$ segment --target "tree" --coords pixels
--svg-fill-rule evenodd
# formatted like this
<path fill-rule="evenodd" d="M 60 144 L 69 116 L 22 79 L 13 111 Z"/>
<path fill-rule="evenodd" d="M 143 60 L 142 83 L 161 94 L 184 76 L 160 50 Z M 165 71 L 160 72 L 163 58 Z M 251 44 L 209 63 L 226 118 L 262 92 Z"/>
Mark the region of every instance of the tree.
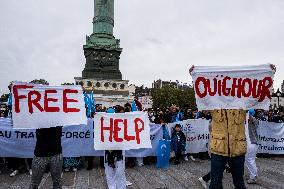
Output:
<path fill-rule="evenodd" d="M 61 85 L 74 85 L 74 83 L 64 82 L 66 83 L 62 83 Z"/>
<path fill-rule="evenodd" d="M 170 85 L 169 85 L 156 89 L 152 89 L 152 93 L 151 93 L 153 100 L 153 107 L 158 108 L 165 108 L 169 107 L 173 104 L 174 104 L 181 108 L 186 107 L 186 106 L 191 108 L 194 109 L 196 108 L 196 103 L 195 99 L 194 90 L 191 88 L 186 89 L 182 89 L 176 88 Z"/>
<path fill-rule="evenodd" d="M 9 97 L 9 94 L 2 94 L 0 98 L 0 101 L 3 102 L 7 102 Z"/>
<path fill-rule="evenodd" d="M 35 79 L 29 82 L 35 84 L 49 85 L 49 83 L 44 79 Z"/>

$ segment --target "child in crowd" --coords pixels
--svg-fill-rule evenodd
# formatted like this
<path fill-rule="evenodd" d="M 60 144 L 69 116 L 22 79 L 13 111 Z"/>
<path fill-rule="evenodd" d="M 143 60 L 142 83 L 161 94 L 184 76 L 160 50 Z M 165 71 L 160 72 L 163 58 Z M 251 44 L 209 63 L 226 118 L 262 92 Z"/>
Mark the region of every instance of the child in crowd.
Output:
<path fill-rule="evenodd" d="M 186 143 L 186 139 L 185 135 L 181 130 L 181 126 L 180 124 L 176 124 L 175 127 L 175 129 L 172 134 L 171 139 L 171 144 L 172 148 L 175 153 L 175 160 L 174 164 L 176 165 L 180 163 L 180 158 L 182 157 L 182 153 L 185 151 Z"/>

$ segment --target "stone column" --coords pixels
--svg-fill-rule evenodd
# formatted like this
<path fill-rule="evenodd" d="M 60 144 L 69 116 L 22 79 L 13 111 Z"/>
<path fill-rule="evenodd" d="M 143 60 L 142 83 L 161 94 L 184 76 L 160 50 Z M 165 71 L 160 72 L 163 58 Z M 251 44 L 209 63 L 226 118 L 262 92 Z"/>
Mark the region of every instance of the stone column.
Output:
<path fill-rule="evenodd" d="M 114 0 L 94 0 L 94 9 L 93 28 L 93 33 L 96 34 L 105 34 L 113 36 L 114 18 Z"/>

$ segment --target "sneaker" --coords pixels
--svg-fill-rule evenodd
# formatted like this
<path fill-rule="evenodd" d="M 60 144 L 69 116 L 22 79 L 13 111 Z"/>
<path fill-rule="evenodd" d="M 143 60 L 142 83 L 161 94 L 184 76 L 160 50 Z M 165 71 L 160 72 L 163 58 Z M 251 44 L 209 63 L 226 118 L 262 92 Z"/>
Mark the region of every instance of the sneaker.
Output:
<path fill-rule="evenodd" d="M 247 182 L 247 184 L 256 184 L 257 182 L 257 180 L 255 179 L 249 179 Z"/>
<path fill-rule="evenodd" d="M 198 178 L 199 183 L 200 182 L 204 189 L 207 189 L 208 188 L 206 180 L 205 182 L 201 176 L 200 178 Z"/>
<path fill-rule="evenodd" d="M 127 181 L 126 182 L 126 186 L 131 186 L 133 184 L 131 182 Z"/>
<path fill-rule="evenodd" d="M 225 165 L 225 169 L 224 172 L 229 173 L 231 173 L 231 170 L 229 166 L 227 165 Z"/>
<path fill-rule="evenodd" d="M 74 171 L 72 172 L 77 172 L 77 168 L 74 167 L 72 170 Z"/>
<path fill-rule="evenodd" d="M 196 159 L 192 156 L 190 156 L 190 158 L 192 161 L 196 161 Z"/>
<path fill-rule="evenodd" d="M 184 156 L 184 160 L 186 161 L 190 161 L 189 160 L 187 156 Z"/>
<path fill-rule="evenodd" d="M 10 177 L 12 177 L 16 176 L 19 172 L 20 171 L 17 170 L 13 171 L 10 175 Z"/>
<path fill-rule="evenodd" d="M 69 172 L 69 169 L 67 168 L 64 169 L 65 172 Z"/>
<path fill-rule="evenodd" d="M 32 169 L 29 169 L 29 174 L 32 175 Z"/>
<path fill-rule="evenodd" d="M 140 167 L 144 166 L 144 164 L 142 163 L 138 163 L 139 168 Z"/>

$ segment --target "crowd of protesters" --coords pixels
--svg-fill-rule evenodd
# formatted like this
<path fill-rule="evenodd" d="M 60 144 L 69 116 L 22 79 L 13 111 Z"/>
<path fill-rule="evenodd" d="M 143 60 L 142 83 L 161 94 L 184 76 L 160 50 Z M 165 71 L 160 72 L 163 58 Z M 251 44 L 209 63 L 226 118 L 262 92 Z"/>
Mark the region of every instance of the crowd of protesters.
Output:
<path fill-rule="evenodd" d="M 87 171 L 93 169 L 93 165 L 94 157 L 78 157 L 74 158 L 70 157 L 66 158 L 62 157 L 61 137 L 60 133 L 62 129 L 57 127 L 44 130 L 39 128 L 36 132 L 37 136 L 37 144 L 35 150 L 35 155 L 34 160 L 30 159 L 16 158 L 0 158 L 0 165 L 2 165 L 2 170 L 5 166 L 10 172 L 10 176 L 13 177 L 21 172 L 25 172 L 26 169 L 32 177 L 32 184 L 34 189 L 39 185 L 44 172 L 49 171 L 53 174 L 55 179 L 54 184 L 54 188 L 60 188 L 61 182 L 59 178 L 62 171 L 76 171 L 80 168 L 87 167 Z M 199 111 L 196 109 L 192 109 L 188 107 L 181 109 L 174 105 L 168 108 L 152 108 L 147 110 L 143 110 L 140 102 L 135 97 L 134 101 L 138 111 L 143 111 L 147 111 L 151 122 L 157 124 L 161 124 L 164 128 L 166 123 L 172 123 L 189 119 L 202 119 L 211 120 L 212 117 L 209 111 Z M 184 134 L 181 130 L 181 125 L 176 124 L 173 131 L 172 136 L 164 132 L 164 138 L 169 140 L 171 139 L 172 150 L 176 153 L 173 159 L 174 164 L 179 164 L 182 157 L 185 161 L 189 161 L 188 156 L 193 161 L 197 158 L 204 159 L 208 159 L 209 157 L 207 153 L 191 154 L 184 154 L 185 150 L 186 140 Z M 257 120 L 280 123 L 284 123 L 284 112 L 269 110 L 271 111 L 256 110 L 254 115 Z M 126 158 L 126 166 L 131 168 L 137 165 L 142 166 L 145 164 L 156 163 L 156 157 L 132 158 L 128 158 Z M 124 106 L 116 105 L 118 106 L 111 107 L 115 113 L 131 112 L 133 107 L 130 103 L 126 103 Z M 2 105 L 1 113 L 1 117 L 6 117 L 11 115 L 9 106 Z M 111 108 L 107 108 L 100 105 L 95 105 L 95 111 L 92 111 L 91 117 L 97 112 L 106 112 Z M 59 136 L 49 144 L 46 143 L 47 139 L 46 136 L 49 137 L 54 138 L 54 136 Z M 105 161 L 103 157 L 100 157 L 100 165 L 105 168 Z M 50 149 L 43 151 L 37 149 Z M 57 141 L 55 145 L 54 141 Z"/>
<path fill-rule="evenodd" d="M 154 108 L 147 110 L 149 115 L 149 118 L 151 122 L 159 124 L 166 123 L 173 123 L 173 122 L 185 120 L 190 119 L 205 119 L 209 120 L 213 119 L 209 111 L 199 111 L 196 109 L 186 108 L 179 110 L 179 108 L 175 106 L 172 106 L 168 108 Z M 267 111 L 263 110 L 256 110 L 256 114 L 255 116 L 258 120 L 279 123 L 284 123 L 284 111 L 276 110 L 271 110 Z"/>

